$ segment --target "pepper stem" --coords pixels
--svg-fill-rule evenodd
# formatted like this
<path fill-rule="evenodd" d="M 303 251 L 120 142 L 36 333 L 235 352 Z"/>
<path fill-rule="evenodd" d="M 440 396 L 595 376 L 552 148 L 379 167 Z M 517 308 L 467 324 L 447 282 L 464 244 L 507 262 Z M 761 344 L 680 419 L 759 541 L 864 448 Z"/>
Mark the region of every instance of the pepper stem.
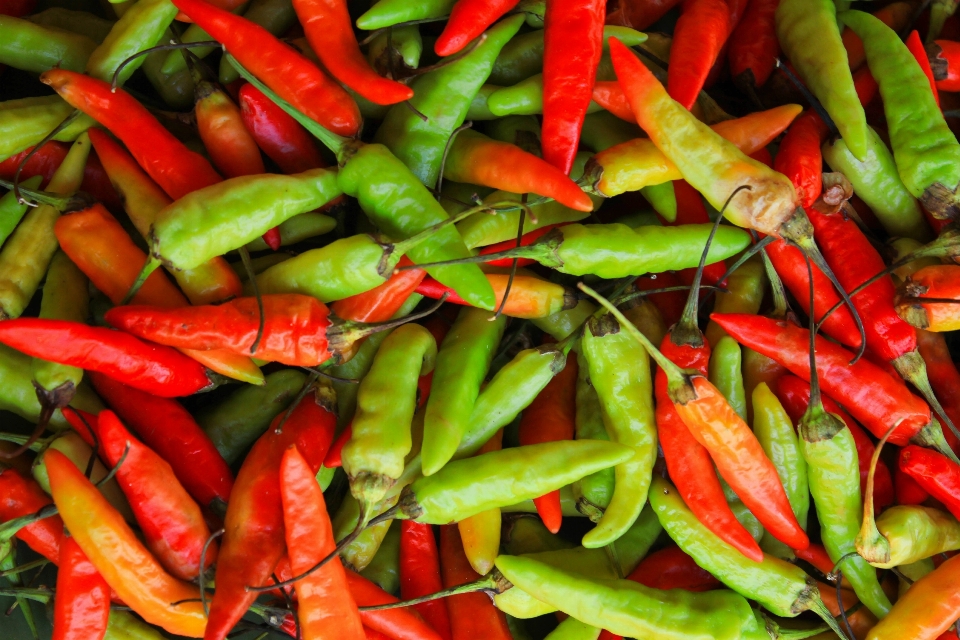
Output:
<path fill-rule="evenodd" d="M 888 430 L 877 444 L 870 462 L 864 499 L 862 526 L 855 540 L 856 551 L 869 563 L 885 563 L 890 561 L 890 549 L 888 540 L 883 536 L 876 525 L 874 503 L 875 474 L 881 451 L 885 443 L 895 430 L 898 425 L 894 425 Z"/>
<path fill-rule="evenodd" d="M 844 633 L 835 619 L 818 596 L 816 600 L 810 603 L 811 604 L 810 609 L 822 619 L 838 637 L 843 638 L 847 637 Z M 842 600 L 840 605 L 842 608 Z"/>
<path fill-rule="evenodd" d="M 120 303 L 121 306 L 129 304 L 149 277 L 161 264 L 160 258 L 151 255 L 145 264 L 132 285 Z"/>
<path fill-rule="evenodd" d="M 260 292 L 255 273 L 248 250 L 245 246 L 241 246 L 238 251 L 242 262 L 250 283 L 251 283 L 258 308 L 258 331 L 249 351 L 250 355 L 255 354 L 262 340 L 265 326 L 265 314 L 262 297 Z"/>
<path fill-rule="evenodd" d="M 241 65 L 229 52 L 225 52 L 224 56 L 243 78 L 253 85 L 278 106 L 294 118 L 331 151 L 338 157 L 338 161 L 344 162 L 342 157 L 348 146 L 348 138 L 335 134 L 296 109 L 258 79 Z"/>
<path fill-rule="evenodd" d="M 783 283 L 779 275 L 776 271 L 768 254 L 764 249 L 760 254 L 763 261 L 764 269 L 770 283 L 774 306 L 771 317 L 779 319 L 785 319 L 790 312 L 790 308 Z M 815 328 L 819 329 L 819 324 Z"/>
<path fill-rule="evenodd" d="M 18 183 L 0 179 L 0 186 L 10 190 L 16 189 L 21 195 L 35 201 L 40 204 L 45 204 L 51 206 L 61 212 L 77 208 L 77 206 L 81 204 L 89 207 L 89 199 L 85 196 L 61 196 L 37 189 L 32 189 L 20 187 Z"/>
<path fill-rule="evenodd" d="M 513 587 L 498 570 L 494 569 L 493 571 L 473 582 L 453 587 L 412 599 L 377 605 L 358 607 L 361 612 L 379 611 L 418 605 L 422 603 L 429 602 L 452 596 L 466 593 L 485 592 L 491 595 L 498 595 Z"/>
<path fill-rule="evenodd" d="M 12 588 L 0 589 L 0 596 L 22 598 L 33 600 L 45 604 L 49 603 L 54 594 L 52 590 L 45 588 Z"/>
<path fill-rule="evenodd" d="M 904 354 L 892 361 L 893 366 L 902 377 L 916 387 L 938 415 L 958 439 L 960 439 L 960 431 L 946 413 L 930 384 L 925 362 L 917 350 L 912 351 Z M 951 457 L 956 461 L 952 451 L 948 449 Z"/>

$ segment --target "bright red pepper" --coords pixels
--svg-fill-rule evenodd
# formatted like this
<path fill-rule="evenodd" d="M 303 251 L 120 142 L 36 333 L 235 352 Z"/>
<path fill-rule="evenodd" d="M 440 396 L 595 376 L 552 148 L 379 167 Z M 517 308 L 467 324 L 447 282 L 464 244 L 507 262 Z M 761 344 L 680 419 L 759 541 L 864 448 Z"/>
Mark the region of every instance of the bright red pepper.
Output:
<path fill-rule="evenodd" d="M 60 547 L 59 567 L 57 577 L 52 640 L 101 640 L 106 634 L 110 612 L 110 588 L 106 582 L 72 537 L 64 537 Z"/>
<path fill-rule="evenodd" d="M 945 340 L 943 334 L 919 330 L 917 333 L 918 349 L 925 362 L 932 387 L 941 401 L 945 412 L 955 424 L 960 424 L 960 372 L 953 360 Z M 960 450 L 960 444 L 951 430 L 945 430 L 944 435 L 951 446 L 955 451 Z"/>
<path fill-rule="evenodd" d="M 602 50 L 603 27 L 605 15 L 606 0 L 548 0 L 545 14 L 543 81 L 544 81 L 542 138 L 543 158 L 566 174 L 570 173 L 578 146 L 581 128 L 589 105 Z"/>
<path fill-rule="evenodd" d="M 675 28 L 670 53 L 667 87 L 669 95 L 686 108 L 691 109 L 706 81 L 711 69 L 718 58 L 730 32 L 731 24 L 730 8 L 725 0 L 686 0 Z"/>
<path fill-rule="evenodd" d="M 933 497 L 940 501 L 954 516 L 960 518 L 960 466 L 945 456 L 935 451 L 915 445 L 908 445 L 901 450 L 898 463 L 900 468 L 914 480 Z"/>
<path fill-rule="evenodd" d="M 11 467 L 0 471 L 0 522 L 6 522 L 16 518 L 33 514 L 53 503 L 50 498 L 33 479 L 25 477 Z M 64 534 L 62 520 L 58 514 L 32 523 L 20 529 L 15 535 L 32 549 L 55 564 L 59 563 L 61 542 Z"/>
<path fill-rule="evenodd" d="M 376 611 L 361 611 L 361 619 L 366 627 L 383 634 L 394 640 L 441 640 L 441 636 L 414 610 L 403 608 L 396 608 Z M 398 599 L 394 597 L 369 580 L 348 569 L 346 573 L 348 587 L 357 605 L 362 607 L 396 603 Z"/>
<path fill-rule="evenodd" d="M 371 290 L 335 302 L 330 305 L 331 311 L 341 318 L 358 322 L 378 322 L 390 319 L 416 290 L 426 276 L 426 271 L 419 269 L 408 269 L 393 274 L 387 281 Z M 413 264 L 405 255 L 398 263 L 398 267 L 409 266 Z"/>
<path fill-rule="evenodd" d="M 401 599 L 406 600 L 415 598 L 440 591 L 443 587 L 440 572 L 440 561 L 433 526 L 408 520 L 401 521 L 399 568 Z M 446 604 L 443 600 L 436 600 L 414 605 L 414 609 L 434 628 L 443 640 L 452 640 L 449 615 Z"/>
<path fill-rule="evenodd" d="M 723 587 L 722 583 L 710 573 L 699 567 L 693 559 L 677 546 L 670 546 L 648 555 L 626 578 L 648 587 L 662 590 L 679 589 L 695 592 L 706 591 Z"/>
<path fill-rule="evenodd" d="M 931 68 L 930 61 L 925 50 L 924 45 L 917 30 L 912 30 L 910 34 L 904 42 L 912 54 L 929 80 L 931 91 L 938 105 L 940 101 L 937 87 L 933 72 Z"/>
<path fill-rule="evenodd" d="M 438 56 L 448 56 L 456 53 L 480 35 L 499 18 L 517 5 L 519 0 L 461 0 L 453 6 L 449 19 L 435 45 L 435 50 Z"/>
<path fill-rule="evenodd" d="M 497 609 L 485 594 L 478 592 L 454 595 L 446 599 L 448 609 L 450 616 L 453 640 L 469 640 L 473 638 L 488 640 L 513 640 L 503 613 Z M 442 525 L 440 531 L 440 547 L 441 565 L 444 589 L 475 581 L 480 578 L 470 565 L 465 553 L 457 525 Z"/>
<path fill-rule="evenodd" d="M 591 96 L 593 101 L 614 115 L 623 120 L 631 123 L 635 123 L 635 117 L 624 94 L 622 89 L 617 81 L 597 81 L 594 86 Z"/>
<path fill-rule="evenodd" d="M 251 84 L 244 84 L 239 91 L 238 97 L 244 124 L 264 153 L 279 166 L 284 173 L 291 174 L 328 166 L 321 157 L 313 138 L 298 122 Z"/>
<path fill-rule="evenodd" d="M 780 53 L 780 49 L 775 28 L 775 13 L 779 0 L 751 0 L 742 18 L 730 36 L 728 56 L 731 75 L 739 83 L 754 87 L 761 87 L 766 83 L 772 73 Z"/>
<path fill-rule="evenodd" d="M 809 110 L 794 120 L 780 144 L 774 163 L 774 169 L 790 178 L 796 188 L 802 204 L 805 208 L 811 207 L 821 195 L 823 163 L 821 147 L 828 134 L 828 130 L 822 119 L 816 112 Z"/>
<path fill-rule="evenodd" d="M 894 471 L 895 492 L 897 505 L 922 505 L 931 495 L 912 477 L 903 470 L 897 465 Z"/>

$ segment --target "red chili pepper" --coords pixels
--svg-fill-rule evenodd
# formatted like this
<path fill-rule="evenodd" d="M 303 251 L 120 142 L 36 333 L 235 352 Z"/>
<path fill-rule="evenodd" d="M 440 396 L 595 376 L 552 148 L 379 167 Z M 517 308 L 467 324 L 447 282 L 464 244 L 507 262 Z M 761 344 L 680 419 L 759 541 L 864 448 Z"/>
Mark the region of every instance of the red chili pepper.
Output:
<path fill-rule="evenodd" d="M 435 44 L 435 52 L 440 56 L 447 56 L 455 54 L 480 35 L 499 18 L 517 5 L 519 0 L 461 0 L 454 5 L 447 23 Z"/>
<path fill-rule="evenodd" d="M 240 89 L 238 95 L 242 118 L 246 127 L 265 154 L 278 165 L 284 173 L 291 174 L 328 166 L 321 157 L 313 138 L 304 127 L 251 84 L 244 84 Z"/>
<path fill-rule="evenodd" d="M 927 47 L 928 61 L 934 75 L 937 89 L 944 92 L 960 92 L 960 42 L 949 40 L 937 40 Z"/>
<path fill-rule="evenodd" d="M 361 611 L 361 617 L 365 626 L 396 640 L 440 640 L 439 634 L 415 611 L 403 608 L 395 608 L 377 611 Z M 348 569 L 346 573 L 348 586 L 355 601 L 361 607 L 395 603 L 399 600 L 371 581 Z"/>
<path fill-rule="evenodd" d="M 534 243 L 541 237 L 556 228 L 563 226 L 568 223 L 559 223 L 557 224 L 547 225 L 524 234 L 521 238 L 519 246 L 527 246 Z M 479 252 L 482 256 L 502 251 L 511 249 L 517 246 L 516 240 L 507 240 L 502 242 L 482 247 Z M 508 258 L 503 259 L 491 261 L 486 263 L 487 266 L 496 267 L 510 267 L 514 259 Z M 517 260 L 517 267 L 528 266 L 536 262 L 528 258 L 521 258 Z"/>
<path fill-rule="evenodd" d="M 913 55 L 929 81 L 932 93 L 938 105 L 940 103 L 938 90 L 929 59 L 921 39 L 917 30 L 913 30 L 905 41 L 907 47 Z"/>
<path fill-rule="evenodd" d="M 637 30 L 644 30 L 655 23 L 676 5 L 680 3 L 680 0 L 621 0 L 617 9 L 609 14 L 607 18 L 607 24 L 611 24 L 627 26 Z"/>
<path fill-rule="evenodd" d="M 860 426 L 838 405 L 830 398 L 822 397 L 823 408 L 828 412 L 837 415 L 849 429 L 854 438 L 857 450 L 861 485 L 861 491 L 865 494 L 870 465 L 875 448 L 873 442 Z M 772 389 L 794 423 L 798 424 L 807 408 L 810 398 L 810 384 L 795 376 L 785 375 L 773 383 Z M 883 460 L 878 460 L 874 481 L 874 504 L 876 512 L 893 503 L 893 484 L 889 468 Z"/>
<path fill-rule="evenodd" d="M 722 583 L 710 573 L 698 566 L 694 560 L 677 546 L 670 546 L 648 555 L 629 575 L 628 579 L 648 587 L 662 590 L 679 589 L 695 592 L 706 591 L 723 587 Z"/>
<path fill-rule="evenodd" d="M 98 417 L 85 411 L 77 409 L 73 407 L 68 407 L 63 410 L 64 417 L 76 433 L 83 439 L 85 443 L 92 447 L 96 446 L 97 431 L 98 425 Z"/>
<path fill-rule="evenodd" d="M 822 193 L 822 181 L 823 161 L 821 147 L 828 134 L 828 130 L 822 119 L 816 112 L 809 110 L 799 116 L 790 126 L 780 145 L 774 161 L 774 169 L 791 179 L 801 199 L 801 205 L 809 209 Z"/>
<path fill-rule="evenodd" d="M 305 57 L 283 43 L 261 26 L 201 0 L 173 0 L 175 5 L 214 38 L 247 69 L 296 109 L 336 134 L 351 137 L 358 132 L 361 119 L 358 107 L 349 94 Z"/>
<path fill-rule="evenodd" d="M 175 397 L 189 395 L 209 388 L 212 384 L 203 366 L 175 350 L 164 346 L 148 343 L 128 334 L 101 327 L 94 327 L 74 322 L 33 318 L 19 318 L 0 323 L 0 341 L 31 356 L 102 373 L 137 389 L 162 397 Z"/>
<path fill-rule="evenodd" d="M 915 445 L 908 445 L 901 450 L 898 463 L 900 468 L 914 480 L 933 497 L 940 501 L 954 516 L 960 518 L 960 466 L 945 456 L 935 451 Z"/>
<path fill-rule="evenodd" d="M 917 481 L 904 471 L 899 466 L 895 466 L 894 475 L 896 502 L 900 505 L 919 505 L 924 503 L 931 496 Z"/>
<path fill-rule="evenodd" d="M 773 71 L 776 60 L 781 54 L 775 27 L 775 14 L 779 0 L 751 0 L 740 22 L 733 31 L 729 40 L 728 56 L 731 75 L 737 81 L 753 87 L 761 87 L 766 83 Z"/>
<path fill-rule="evenodd" d="M 207 507 L 215 500 L 228 501 L 234 484 L 233 474 L 209 437 L 197 424 L 190 413 L 174 400 L 158 398 L 129 387 L 104 375 L 95 372 L 90 374 L 92 383 L 97 392 L 125 423 L 153 450 L 165 461 L 170 464 L 177 479 L 192 497 L 200 504 Z"/>
<path fill-rule="evenodd" d="M 111 209 L 119 209 L 123 206 L 116 191 L 111 184 L 102 164 L 96 153 L 90 152 L 84 170 L 84 176 L 79 190 L 88 194 Z M 50 141 L 33 154 L 21 170 L 20 181 L 39 175 L 43 176 L 42 189 L 65 158 L 70 146 L 67 142 Z M 20 163 L 34 149 L 31 147 L 0 162 L 0 179 L 13 180 Z"/>
<path fill-rule="evenodd" d="M 332 439 L 336 423 L 335 404 L 326 388 L 322 386 L 317 392 L 306 395 L 290 413 L 280 413 L 257 441 L 244 460 L 231 493 L 225 518 L 224 533 L 215 576 L 218 587 L 213 596 L 205 636 L 206 640 L 223 640 L 257 597 L 256 593 L 246 591 L 246 586 L 259 586 L 266 583 L 283 555 L 285 546 L 283 510 L 281 502 L 280 469 L 282 456 L 290 446 L 296 446 L 314 474 L 318 471 Z"/>
<path fill-rule="evenodd" d="M 486 640 L 513 640 L 503 613 L 497 609 L 485 594 L 478 592 L 454 595 L 446 599 L 451 622 L 452 636 L 454 640 L 468 640 L 472 638 L 482 638 Z M 464 551 L 458 527 L 454 524 L 440 526 L 440 553 L 444 589 L 476 581 L 480 576 L 471 567 Z"/>
<path fill-rule="evenodd" d="M 195 106 L 198 132 L 215 166 L 228 178 L 265 173 L 265 168 L 256 143 L 243 124 L 239 108 L 233 102 L 227 93 L 209 81 L 201 81 L 196 88 L 197 100 Z"/>
<path fill-rule="evenodd" d="M 691 109 L 706 81 L 711 69 L 718 58 L 730 31 L 730 8 L 725 0 L 686 0 L 683 5 L 682 13 L 675 27 L 669 60 L 667 88 L 669 95 L 686 108 Z"/>
<path fill-rule="evenodd" d="M 371 290 L 335 302 L 330 305 L 331 311 L 341 318 L 358 322 L 380 322 L 390 319 L 416 290 L 426 276 L 426 271 L 419 269 L 410 269 L 396 272 L 384 283 Z M 405 255 L 397 265 L 398 267 L 409 266 L 413 264 Z"/>
<path fill-rule="evenodd" d="M 569 176 L 577 150 L 582 125 L 589 104 L 602 51 L 603 28 L 606 0 L 551 0 L 545 12 L 543 78 L 544 82 L 542 135 L 543 159 Z"/>
<path fill-rule="evenodd" d="M 0 522 L 5 522 L 23 516 L 34 514 L 44 507 L 52 504 L 52 500 L 33 479 L 28 478 L 11 468 L 0 471 Z M 59 514 L 34 522 L 18 530 L 15 535 L 32 549 L 55 564 L 59 563 L 61 542 L 64 534 L 62 521 Z"/>
<path fill-rule="evenodd" d="M 191 192 L 220 182 L 222 178 L 203 156 L 190 150 L 161 125 L 153 115 L 133 97 L 121 89 L 112 92 L 110 84 L 92 77 L 62 69 L 53 69 L 41 75 L 41 81 L 50 86 L 71 105 L 101 123 L 124 143 L 140 165 L 164 190 L 174 200 Z"/>
<path fill-rule="evenodd" d="M 918 349 L 925 362 L 932 387 L 941 401 L 945 412 L 955 424 L 960 424 L 960 372 L 953 360 L 943 334 L 919 330 L 917 333 Z M 960 450 L 960 443 L 952 432 L 948 429 L 943 431 L 945 438 L 955 451 Z"/>
<path fill-rule="evenodd" d="M 824 574 L 831 574 L 834 568 L 834 563 L 830 558 L 825 548 L 819 544 L 812 543 L 806 550 L 794 550 L 797 557 L 809 563 Z"/>
<path fill-rule="evenodd" d="M 57 576 L 52 640 L 96 640 L 104 637 L 107 629 L 110 612 L 110 589 L 106 582 L 72 537 L 64 537 L 60 546 L 59 566 Z"/>
<path fill-rule="evenodd" d="M 597 81 L 594 86 L 591 96 L 593 101 L 617 117 L 632 124 L 637 121 L 630 107 L 626 97 L 618 81 Z"/>
<path fill-rule="evenodd" d="M 440 591 L 443 587 L 440 572 L 440 562 L 438 549 L 432 526 L 408 520 L 401 521 L 399 568 L 401 599 L 406 600 L 415 598 Z M 415 605 L 414 609 L 434 628 L 443 640 L 452 640 L 452 635 L 449 615 L 446 604 L 443 600 L 435 600 Z"/>
<path fill-rule="evenodd" d="M 342 466 L 342 452 L 343 448 L 352 436 L 352 420 L 337 437 L 330 446 L 324 459 L 323 466 L 327 468 L 334 468 Z"/>
<path fill-rule="evenodd" d="M 904 445 L 932 420 L 930 410 L 924 401 L 912 394 L 903 382 L 893 378 L 864 358 L 851 365 L 853 354 L 838 345 L 818 336 L 816 340 L 816 363 L 821 387 L 826 394 L 843 404 L 857 420 L 877 437 L 882 437 L 892 426 L 898 425 L 888 440 L 893 444 Z M 788 322 L 743 314 L 714 314 L 710 317 L 740 343 L 780 363 L 796 375 L 810 381 L 809 332 Z"/>
<path fill-rule="evenodd" d="M 523 318 L 541 318 L 575 306 L 577 301 L 575 293 L 570 289 L 529 274 L 517 274 L 511 279 L 508 273 L 486 273 L 485 276 L 494 291 L 497 309 L 503 302 L 506 294 L 506 301 L 502 308 L 502 313 L 512 317 Z M 451 288 L 435 280 L 431 277 L 426 277 L 417 288 L 415 292 L 432 299 L 439 299 L 447 293 L 447 302 L 466 306 L 470 304 L 462 298 Z"/>
<path fill-rule="evenodd" d="M 578 368 L 575 354 L 568 354 L 566 366 L 543 389 L 529 406 L 523 411 L 519 426 L 518 438 L 520 446 L 540 443 L 573 439 L 575 430 L 576 404 L 575 400 Z M 534 503 L 545 526 L 553 533 L 557 533 L 562 523 L 562 513 L 559 489 L 534 499 Z"/>

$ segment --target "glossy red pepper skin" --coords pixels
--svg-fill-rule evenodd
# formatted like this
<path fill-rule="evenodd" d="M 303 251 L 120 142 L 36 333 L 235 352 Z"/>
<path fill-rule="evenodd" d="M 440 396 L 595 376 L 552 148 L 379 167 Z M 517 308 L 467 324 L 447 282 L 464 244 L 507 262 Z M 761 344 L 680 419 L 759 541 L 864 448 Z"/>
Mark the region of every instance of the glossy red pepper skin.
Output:
<path fill-rule="evenodd" d="M 938 91 L 951 92 L 960 91 L 960 42 L 945 39 L 935 41 L 933 45 L 928 45 L 928 60 L 933 71 Z"/>
<path fill-rule="evenodd" d="M 916 480 L 897 465 L 895 468 L 894 475 L 896 502 L 900 505 L 921 505 L 930 497 L 930 493 L 919 484 Z"/>
<path fill-rule="evenodd" d="M 119 88 L 113 93 L 109 83 L 81 74 L 61 69 L 53 69 L 41 75 L 41 81 L 50 86 L 70 104 L 102 124 L 122 141 L 143 169 L 175 200 L 191 192 L 220 182 L 222 178 L 202 155 L 190 150 L 161 125 L 149 111 L 128 93 Z"/>
<path fill-rule="evenodd" d="M 928 405 L 910 391 L 902 381 L 895 379 L 869 361 L 861 359 L 851 366 L 852 353 L 823 338 L 816 337 L 816 361 L 821 388 L 826 394 L 843 404 L 858 421 L 877 437 L 882 437 L 893 426 L 898 425 L 889 438 L 891 444 L 904 445 L 925 426 L 931 422 L 932 417 Z M 712 318 L 740 343 L 780 363 L 800 378 L 809 381 L 810 376 L 809 347 L 809 332 L 788 322 L 742 314 L 712 314 Z"/>
<path fill-rule="evenodd" d="M 940 501 L 954 516 L 960 518 L 960 466 L 938 452 L 915 445 L 909 445 L 901 450 L 898 463 L 900 468 L 914 480 L 933 497 Z"/>
<path fill-rule="evenodd" d="M 264 325 L 263 336 L 255 353 L 249 350 L 256 340 L 260 324 L 260 314 L 256 299 L 251 297 L 238 298 L 217 306 L 199 306 L 170 309 L 135 305 L 112 308 L 104 315 L 108 323 L 132 334 L 170 346 L 199 350 L 224 349 L 257 358 L 297 366 L 315 366 L 334 356 L 326 332 L 332 325 L 327 307 L 315 298 L 298 294 L 273 294 L 262 296 L 264 311 Z"/>
<path fill-rule="evenodd" d="M 251 84 L 245 84 L 240 88 L 238 96 L 242 117 L 245 125 L 263 152 L 280 167 L 284 173 L 291 174 L 328 166 L 323 160 L 312 138 L 305 128 Z"/>
<path fill-rule="evenodd" d="M 106 634 L 110 612 L 110 589 L 106 582 L 72 537 L 64 537 L 60 547 L 59 569 L 57 575 L 52 640 L 101 640 Z"/>
<path fill-rule="evenodd" d="M 826 411 L 839 417 L 848 428 L 853 436 L 857 449 L 860 474 L 861 492 L 865 495 L 868 472 L 875 448 L 874 444 L 862 428 L 838 404 L 828 397 L 822 397 L 823 406 Z M 785 375 L 771 385 L 774 392 L 795 425 L 798 424 L 808 406 L 810 397 L 810 384 L 793 375 Z M 889 467 L 881 458 L 876 467 L 874 486 L 874 505 L 877 512 L 893 503 L 893 483 Z"/>
<path fill-rule="evenodd" d="M 364 626 L 396 640 L 440 640 L 441 636 L 415 611 L 404 608 L 396 608 L 377 611 L 361 611 L 361 616 Z M 348 589 L 359 607 L 399 602 L 398 599 L 388 593 L 371 581 L 348 569 L 346 573 Z"/>
<path fill-rule="evenodd" d="M 106 173 L 102 164 L 95 153 L 90 153 L 84 168 L 84 176 L 79 191 L 87 193 L 110 209 L 121 209 L 122 204 Z M 43 176 L 41 188 L 45 187 L 65 157 L 70 147 L 68 143 L 50 141 L 30 157 L 20 173 L 20 181 L 39 175 Z M 33 148 L 31 147 L 0 162 L 0 178 L 12 181 L 20 164 Z"/>
<path fill-rule="evenodd" d="M 483 638 L 487 640 L 513 640 L 503 613 L 497 609 L 486 595 L 479 592 L 454 595 L 446 599 L 450 617 L 453 640 L 468 640 L 472 638 Z M 480 576 L 471 567 L 464 551 L 459 531 L 457 525 L 442 525 L 440 532 L 440 546 L 441 566 L 444 589 L 476 581 Z"/>
<path fill-rule="evenodd" d="M 408 520 L 401 521 L 399 568 L 400 580 L 400 595 L 404 601 L 439 591 L 443 588 L 440 572 L 440 562 L 437 544 L 432 526 Z M 443 640 L 452 640 L 452 636 L 449 615 L 445 601 L 436 600 L 414 605 L 414 609 L 434 628 Z"/>
<path fill-rule="evenodd" d="M 597 81 L 594 86 L 592 93 L 592 100 L 611 113 L 621 119 L 631 123 L 635 123 L 635 117 L 619 82 L 615 81 Z"/>
<path fill-rule="evenodd" d="M 261 586 L 267 582 L 284 552 L 285 536 L 280 490 L 280 466 L 283 453 L 291 446 L 296 446 L 314 473 L 318 471 L 333 437 L 336 421 L 328 391 L 322 399 L 312 392 L 304 397 L 283 423 L 286 411 L 276 417 L 269 428 L 256 442 L 241 466 L 226 512 L 223 537 L 215 577 L 218 587 L 212 599 L 204 640 L 223 640 L 255 600 L 258 594 L 245 591 L 245 586 Z"/>
<path fill-rule="evenodd" d="M 687 109 L 692 108 L 704 84 L 728 37 L 731 26 L 730 8 L 725 0 L 686 0 L 675 28 L 668 69 L 667 90 L 671 97 Z"/>
<path fill-rule="evenodd" d="M 702 523 L 714 533 L 749 558 L 759 562 L 764 554 L 758 544 L 737 520 L 727 502 L 710 454 L 706 448 L 698 442 L 681 418 L 669 397 L 667 375 L 658 367 L 655 378 L 656 416 L 659 443 L 663 451 L 669 473 L 684 501 Z M 702 348 L 675 345 L 669 333 L 663 340 L 660 347 L 662 353 L 681 368 L 695 370 L 706 376 L 711 352 L 705 340 Z"/>
<path fill-rule="evenodd" d="M 780 145 L 774 161 L 774 169 L 790 178 L 796 189 L 803 207 L 810 208 L 822 193 L 822 183 L 823 161 L 821 147 L 828 134 L 828 130 L 822 119 L 813 110 L 808 110 L 799 116 L 790 126 Z"/>
<path fill-rule="evenodd" d="M 442 32 L 435 44 L 435 52 L 440 56 L 447 56 L 455 54 L 480 35 L 503 15 L 515 7 L 519 0 L 461 0 L 453 6 L 449 19 Z"/>
<path fill-rule="evenodd" d="M 197 424 L 191 414 L 176 401 L 157 397 L 131 388 L 104 375 L 93 372 L 90 377 L 96 391 L 128 427 L 165 461 L 170 464 L 177 479 L 191 496 L 202 506 L 209 507 L 215 500 L 228 501 L 234 484 L 233 474 L 209 437 Z"/>
<path fill-rule="evenodd" d="M 629 575 L 628 579 L 648 587 L 662 590 L 679 589 L 695 592 L 706 591 L 723 587 L 722 583 L 710 573 L 698 566 L 692 558 L 676 546 L 670 546 L 648 555 Z"/>
<path fill-rule="evenodd" d="M 268 31 L 257 24 L 200 0 L 175 0 L 174 4 L 215 39 L 247 69 L 296 109 L 338 135 L 353 136 L 358 132 L 361 120 L 359 109 L 348 93 L 305 57 L 281 42 Z"/>
<path fill-rule="evenodd" d="M 960 372 L 953 360 L 945 340 L 942 334 L 921 330 L 917 332 L 918 349 L 925 363 L 931 384 L 948 417 L 957 425 L 960 420 Z M 946 429 L 943 434 L 955 452 L 960 450 L 960 443 L 950 430 Z"/>
<path fill-rule="evenodd" d="M 755 87 L 761 87 L 766 83 L 772 73 L 780 53 L 780 48 L 775 29 L 775 13 L 779 0 L 751 0 L 741 20 L 733 31 L 729 40 L 728 58 L 731 76 L 736 80 L 750 84 Z M 748 71 L 750 76 L 744 76 Z"/>
<path fill-rule="evenodd" d="M 590 100 L 602 51 L 603 26 L 605 17 L 606 0 L 548 0 L 545 14 L 543 79 L 544 83 L 542 135 L 543 159 L 569 176 L 577 150 L 581 129 Z"/>
<path fill-rule="evenodd" d="M 11 468 L 0 471 L 0 522 L 5 522 L 19 517 L 33 514 L 52 503 L 51 499 L 32 478 L 28 478 Z M 58 514 L 30 524 L 20 529 L 15 535 L 32 549 L 55 564 L 59 563 L 61 543 L 64 535 L 63 522 Z"/>
<path fill-rule="evenodd" d="M 385 282 L 370 290 L 332 303 L 329 308 L 334 314 L 341 318 L 358 322 L 375 322 L 384 321 L 393 317 L 426 277 L 426 271 L 419 269 L 409 269 L 395 273 Z M 405 255 L 400 260 L 398 267 L 414 265 Z"/>
<path fill-rule="evenodd" d="M 161 397 L 176 397 L 190 395 L 208 388 L 212 385 L 202 365 L 173 349 L 159 345 L 148 343 L 128 334 L 100 327 L 95 327 L 73 322 L 33 318 L 20 318 L 0 323 L 0 342 L 33 356 L 89 370 L 101 372 L 130 386 Z"/>

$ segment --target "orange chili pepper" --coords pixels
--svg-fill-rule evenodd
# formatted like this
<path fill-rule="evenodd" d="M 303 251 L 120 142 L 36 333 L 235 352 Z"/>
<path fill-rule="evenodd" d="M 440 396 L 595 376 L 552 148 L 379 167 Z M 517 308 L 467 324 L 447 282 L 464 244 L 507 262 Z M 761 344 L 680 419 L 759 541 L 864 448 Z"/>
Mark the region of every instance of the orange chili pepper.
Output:
<path fill-rule="evenodd" d="M 388 320 L 399 310 L 409 297 L 417 288 L 426 276 L 426 271 L 418 268 L 395 272 L 387 281 L 371 290 L 335 302 L 330 305 L 331 311 L 341 318 L 361 322 L 376 322 Z M 400 267 L 409 266 L 413 264 L 405 255 L 396 266 Z"/>
<path fill-rule="evenodd" d="M 509 316 L 519 318 L 542 318 L 576 306 L 578 301 L 575 293 L 567 287 L 553 283 L 531 275 L 517 274 L 513 279 L 502 313 Z M 429 298 L 438 299 L 447 294 L 447 302 L 462 305 L 470 305 L 452 289 L 428 276 L 417 286 L 416 292 Z M 497 309 L 503 301 L 510 278 L 508 274 L 488 273 L 484 275 L 492 286 L 496 299 Z"/>
<path fill-rule="evenodd" d="M 960 327 L 960 265 L 932 265 L 923 268 L 910 275 L 897 292 L 896 313 L 912 326 L 932 332 L 952 331 Z"/>
<path fill-rule="evenodd" d="M 917 580 L 899 599 L 886 617 L 870 630 L 866 640 L 898 640 L 908 638 L 912 640 L 933 640 L 953 625 L 960 616 L 960 591 L 955 587 L 960 581 L 960 556 L 954 556 L 932 572 Z"/>
<path fill-rule="evenodd" d="M 675 28 L 668 69 L 667 89 L 670 96 L 686 108 L 691 109 L 726 41 L 731 29 L 730 8 L 725 0 L 686 0 Z"/>
<path fill-rule="evenodd" d="M 597 81 L 594 86 L 592 94 L 592 100 L 611 113 L 621 119 L 631 123 L 635 123 L 636 119 L 627 101 L 626 97 L 617 81 Z"/>
<path fill-rule="evenodd" d="M 196 88 L 196 100 L 195 111 L 199 135 L 215 166 L 228 178 L 266 173 L 257 145 L 243 124 L 240 110 L 226 93 L 211 82 L 201 81 Z"/>

